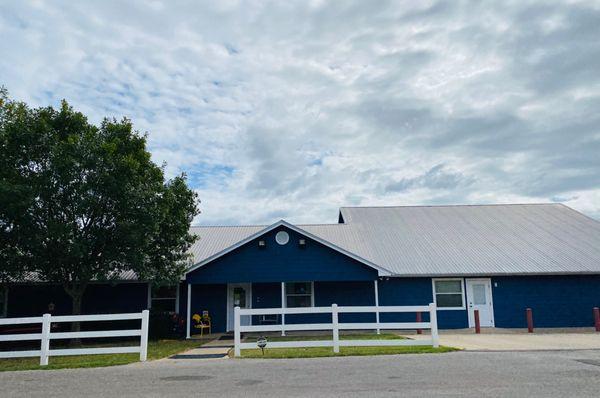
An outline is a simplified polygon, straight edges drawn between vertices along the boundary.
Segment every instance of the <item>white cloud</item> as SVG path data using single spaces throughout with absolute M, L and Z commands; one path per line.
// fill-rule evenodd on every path
M 149 146 L 157 163 L 166 161 L 169 175 L 187 171 L 202 200 L 200 223 L 270 223 L 281 217 L 296 222 L 335 222 L 339 205 L 353 205 L 562 201 L 596 217 L 600 215 L 599 131 L 600 79 L 600 7 L 586 3 L 518 2 L 500 5 L 474 3 L 292 2 L 66 2 L 17 2 L 0 5 L 0 84 L 6 85 L 12 95 L 35 106 L 56 105 L 63 97 L 97 123 L 105 116 L 130 117 L 139 130 L 149 132 Z

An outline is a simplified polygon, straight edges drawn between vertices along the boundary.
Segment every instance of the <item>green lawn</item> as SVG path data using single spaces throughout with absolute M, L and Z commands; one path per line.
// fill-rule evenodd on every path
M 49 357 L 49 365 L 43 367 L 39 366 L 39 357 L 28 358 L 0 359 L 0 371 L 32 370 L 43 369 L 80 368 L 110 366 L 127 364 L 139 361 L 139 354 L 108 354 L 104 355 L 87 355 L 75 356 Z M 196 340 L 157 340 L 148 342 L 148 360 L 153 360 L 167 357 L 200 346 L 205 342 Z M 130 343 L 121 343 L 121 345 L 134 345 L 137 343 L 132 342 Z M 120 344 L 111 344 L 114 346 Z
M 264 356 L 260 349 L 246 349 L 241 351 L 241 358 L 272 358 L 276 359 L 287 358 L 305 358 L 322 357 L 345 356 L 382 355 L 408 354 L 431 353 L 444 353 L 458 350 L 452 347 L 441 346 L 437 349 L 430 346 L 400 346 L 396 347 L 382 346 L 375 347 L 340 347 L 340 353 L 336 354 L 331 347 L 290 348 L 277 348 L 265 349 Z
M 379 335 L 372 333 L 355 334 L 340 334 L 340 340 L 372 340 L 379 339 L 383 340 L 398 339 L 405 339 L 405 337 L 390 333 L 383 333 Z M 324 335 L 320 335 L 302 336 L 298 335 L 284 336 L 266 336 L 268 341 L 291 341 L 314 340 L 332 340 L 332 334 L 326 334 Z M 255 342 L 259 337 L 255 336 L 244 338 L 244 342 Z
M 332 347 L 287 348 L 265 348 L 264 355 L 260 349 L 246 349 L 241 351 L 241 358 L 302 358 L 321 357 L 344 356 L 379 355 L 407 354 L 426 353 L 442 353 L 456 351 L 456 348 L 443 346 L 438 348 L 434 348 L 430 346 L 399 346 L 395 347 L 387 346 L 376 346 L 372 347 L 340 347 L 340 353 L 334 355 Z M 381 339 L 385 340 L 398 339 L 405 339 L 405 337 L 390 333 L 383 333 L 379 335 L 372 333 L 367 334 L 348 334 L 339 336 L 341 340 L 370 340 Z M 332 340 L 332 335 L 291 336 L 267 336 L 267 341 L 283 341 L 322 340 Z M 243 342 L 252 342 L 256 341 L 256 337 L 245 338 Z M 230 357 L 234 353 L 230 351 Z

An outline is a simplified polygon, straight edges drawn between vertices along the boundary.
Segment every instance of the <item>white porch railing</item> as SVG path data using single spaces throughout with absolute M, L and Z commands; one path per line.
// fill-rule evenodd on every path
M 314 347 L 333 347 L 334 353 L 339 353 L 339 346 L 403 346 L 430 345 L 434 347 L 439 347 L 436 306 L 432 303 L 426 306 L 339 306 L 335 304 L 329 307 L 281 308 L 251 309 L 241 309 L 237 306 L 234 311 L 234 356 L 240 356 L 241 349 L 257 348 L 256 343 L 241 343 L 241 332 L 313 331 L 318 330 L 332 330 L 332 340 L 321 341 L 317 340 L 311 341 L 276 341 L 267 343 L 269 348 Z M 431 329 L 431 338 L 427 340 L 394 339 L 390 340 L 339 340 L 339 330 L 377 330 L 379 329 L 392 329 L 396 330 L 413 329 Z M 241 316 L 284 314 L 315 314 L 318 313 L 331 313 L 332 323 L 315 323 L 262 325 L 242 326 L 240 320 Z M 339 313 L 414 313 L 418 312 L 430 312 L 430 322 L 411 322 L 339 323 L 338 318 Z
M 0 326 L 7 325 L 41 324 L 41 333 L 15 334 L 0 335 L 0 342 L 13 341 L 31 341 L 40 340 L 40 350 L 24 351 L 0 351 L 0 358 L 40 357 L 40 366 L 48 365 L 48 357 L 54 356 L 129 353 L 140 353 L 140 361 L 146 361 L 147 355 L 149 320 L 149 311 L 145 310 L 139 313 L 63 316 L 52 316 L 46 313 L 41 317 L 14 318 L 0 319 Z M 65 349 L 50 349 L 50 340 L 57 339 L 88 338 L 127 337 L 140 336 L 140 345 L 131 346 Z M 91 331 L 69 332 L 51 332 L 51 323 L 57 323 L 95 321 L 106 321 L 135 320 L 141 319 L 141 329 Z

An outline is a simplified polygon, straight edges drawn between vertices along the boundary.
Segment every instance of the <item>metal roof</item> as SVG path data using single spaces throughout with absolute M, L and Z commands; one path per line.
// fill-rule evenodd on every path
M 513 204 L 507 205 L 411 206 L 387 207 L 344 207 L 340 209 L 344 224 L 324 224 L 296 225 L 301 229 L 399 276 L 501 275 L 524 274 L 600 273 L 600 223 L 562 204 Z M 215 255 L 268 227 L 266 226 L 243 226 L 239 227 L 195 227 L 191 230 L 201 238 L 191 248 L 195 265 Z
M 37 272 L 27 272 L 23 277 L 13 282 L 18 283 L 23 282 L 32 283 L 42 283 L 46 281 L 41 278 Z M 120 272 L 117 277 L 114 278 L 114 281 L 137 281 L 138 279 L 137 275 L 134 271 L 130 270 L 126 270 Z
M 218 250 L 218 245 L 211 247 L 211 254 L 203 258 L 199 262 L 194 261 L 194 265 L 188 269 L 187 273 L 188 273 L 237 248 L 257 237 L 261 236 L 270 231 L 280 226 L 284 226 L 318 242 L 330 248 L 348 256 L 369 266 L 376 269 L 380 275 L 390 276 L 390 272 L 388 270 L 381 267 L 360 256 L 341 247 L 312 233 L 307 230 L 289 223 L 283 220 L 281 220 L 271 225 L 263 228 L 245 237 L 241 240 L 232 245 L 230 245 L 221 250 Z M 199 240 L 201 240 L 203 235 L 205 236 L 205 234 L 201 234 Z M 218 251 L 214 252 L 215 246 Z M 192 247 L 192 252 L 195 250 Z M 203 246 L 201 244 L 197 246 Z

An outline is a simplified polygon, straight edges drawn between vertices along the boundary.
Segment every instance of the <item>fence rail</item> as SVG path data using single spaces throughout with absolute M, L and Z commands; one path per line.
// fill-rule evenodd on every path
M 333 352 L 338 353 L 341 346 L 403 346 L 430 345 L 434 347 L 439 347 L 436 306 L 432 303 L 425 306 L 338 306 L 334 304 L 329 307 L 283 308 L 249 309 L 243 309 L 236 307 L 234 311 L 234 356 L 240 356 L 242 349 L 257 348 L 256 343 L 241 343 L 241 332 L 268 332 L 332 330 L 332 340 L 282 341 L 268 342 L 269 348 L 316 347 L 333 347 Z M 420 329 L 431 329 L 431 338 L 427 340 L 404 340 L 400 339 L 388 340 L 339 340 L 339 330 L 379 330 L 381 329 L 393 330 Z M 331 314 L 331 323 L 310 323 L 267 325 L 255 325 L 241 326 L 241 316 L 265 315 L 314 314 L 321 313 Z M 430 312 L 430 322 L 390 322 L 340 323 L 338 315 L 342 313 L 408 313 Z
M 140 353 L 140 361 L 146 361 L 147 357 L 149 318 L 149 311 L 145 310 L 140 313 L 87 315 L 61 316 L 53 316 L 46 314 L 40 317 L 12 318 L 0 319 L 0 326 L 7 325 L 41 324 L 41 333 L 16 334 L 0 335 L 0 342 L 13 341 L 31 341 L 40 340 L 40 350 L 0 351 L 0 358 L 40 357 L 40 366 L 48 365 L 49 357 L 54 356 L 129 353 Z M 133 346 L 64 349 L 50 349 L 50 341 L 58 339 L 85 338 L 130 337 L 140 336 L 139 345 Z M 141 320 L 141 329 L 113 330 L 68 332 L 51 332 L 51 323 L 99 321 L 137 320 Z

